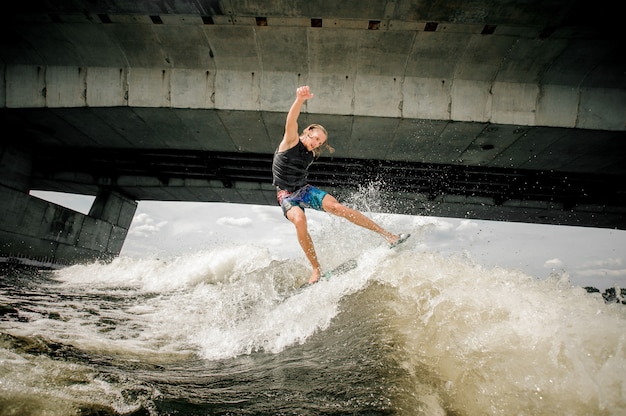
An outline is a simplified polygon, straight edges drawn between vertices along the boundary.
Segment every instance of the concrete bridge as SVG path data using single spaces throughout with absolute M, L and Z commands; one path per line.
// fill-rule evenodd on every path
M 139 200 L 219 201 L 262 204 L 276 204 L 270 173 L 271 156 L 282 135 L 285 117 L 298 85 L 309 84 L 316 96 L 306 104 L 300 123 L 319 122 L 327 127 L 335 155 L 320 159 L 311 175 L 312 182 L 340 193 L 373 181 L 392 196 L 385 212 L 626 229 L 626 62 L 616 21 L 602 4 L 570 0 L 523 0 L 423 1 L 414 0 L 268 1 L 225 0 L 97 1 L 62 0 L 45 2 L 22 0 L 4 20 L 0 45 L 0 117 L 3 129 L 0 151 L 0 259 L 34 259 L 42 263 L 61 264 L 118 255 Z M 31 189 L 97 195 L 89 215 L 83 215 L 29 196 Z

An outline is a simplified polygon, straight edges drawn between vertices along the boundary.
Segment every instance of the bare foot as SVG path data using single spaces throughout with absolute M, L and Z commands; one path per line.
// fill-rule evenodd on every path
M 410 234 L 407 234 L 403 233 L 399 235 L 394 235 L 394 238 L 388 238 L 387 240 L 389 244 L 390 248 L 393 248 L 407 240 L 410 236 Z
M 308 284 L 314 284 L 318 282 L 321 276 L 321 271 L 318 269 L 314 269 L 311 276 L 310 281 L 309 279 Z
M 397 243 L 400 239 L 400 235 L 394 234 L 390 234 L 389 236 L 385 237 L 386 240 L 389 245 L 393 245 Z

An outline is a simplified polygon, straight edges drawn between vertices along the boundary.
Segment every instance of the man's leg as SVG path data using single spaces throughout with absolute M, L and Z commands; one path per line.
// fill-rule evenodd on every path
M 383 236 L 389 244 L 396 243 L 400 238 L 400 236 L 387 231 L 365 215 L 358 211 L 341 204 L 331 195 L 327 193 L 322 202 L 322 206 L 325 211 L 334 215 L 342 217 L 357 225 L 375 232 Z
M 287 218 L 295 225 L 298 240 L 303 250 L 313 269 L 311 277 L 309 281 L 310 284 L 317 282 L 321 275 L 321 271 L 320 264 L 317 258 L 312 239 L 308 231 L 306 215 L 300 207 L 292 207 L 287 213 Z

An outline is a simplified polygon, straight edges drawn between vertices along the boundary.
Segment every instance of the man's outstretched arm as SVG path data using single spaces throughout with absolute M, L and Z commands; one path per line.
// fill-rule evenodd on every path
M 284 151 L 294 146 L 297 142 L 299 138 L 298 121 L 302 106 L 305 101 L 313 97 L 308 86 L 303 86 L 296 89 L 296 97 L 287 115 L 284 135 L 279 147 L 279 151 Z

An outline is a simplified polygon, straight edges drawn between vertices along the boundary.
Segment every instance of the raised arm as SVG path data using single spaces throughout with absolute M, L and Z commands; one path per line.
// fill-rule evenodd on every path
M 285 151 L 296 145 L 299 139 L 298 120 L 303 103 L 307 100 L 313 97 L 308 86 L 303 86 L 296 89 L 296 97 L 287 115 L 285 126 L 285 130 L 283 138 L 279 146 L 279 151 Z

